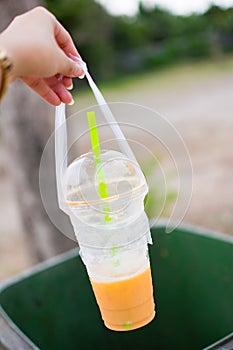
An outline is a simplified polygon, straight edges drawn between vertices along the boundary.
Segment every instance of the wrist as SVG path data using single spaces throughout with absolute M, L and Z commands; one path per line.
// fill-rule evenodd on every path
M 0 99 L 3 97 L 7 89 L 8 85 L 10 81 L 10 73 L 12 69 L 12 64 L 10 60 L 7 55 L 7 53 L 5 49 L 0 47 Z
M 7 76 L 8 82 L 12 82 L 17 78 L 16 67 L 15 61 L 16 61 L 14 50 L 12 50 L 11 45 L 6 36 L 5 38 L 4 32 L 0 34 L 0 53 L 1 57 L 5 56 L 7 60 L 7 65 L 11 64 L 10 65 L 7 70 Z M 1 69 L 2 72 L 3 68 L 3 66 Z

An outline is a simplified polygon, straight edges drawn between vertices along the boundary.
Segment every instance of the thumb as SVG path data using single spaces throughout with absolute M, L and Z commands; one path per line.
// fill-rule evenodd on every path
M 77 77 L 82 76 L 84 72 L 83 72 L 82 68 L 78 62 L 75 62 L 71 59 L 60 49 L 59 65 L 58 68 L 59 73 L 65 76 L 72 77 Z

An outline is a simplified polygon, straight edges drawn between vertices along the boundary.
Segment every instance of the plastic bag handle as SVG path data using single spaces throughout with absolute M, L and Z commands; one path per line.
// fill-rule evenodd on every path
M 140 167 L 126 139 L 115 118 L 112 112 L 102 94 L 95 83 L 88 71 L 87 65 L 86 64 L 81 58 L 71 55 L 70 55 L 72 59 L 80 64 L 88 81 L 89 85 L 92 90 L 98 104 L 108 124 L 116 138 L 119 145 L 121 151 L 139 167 Z
M 66 203 L 66 190 L 63 182 L 65 173 L 67 166 L 67 134 L 66 121 L 65 104 L 61 103 L 60 105 L 56 107 L 55 116 L 55 150 L 56 172 L 56 178 L 57 190 L 58 202 L 60 209 L 61 209 L 68 214 L 70 209 Z M 72 59 L 80 64 L 82 68 L 95 97 L 100 108 L 108 124 L 116 138 L 120 148 L 120 150 L 140 168 L 140 167 L 126 139 L 117 122 L 106 101 L 92 78 L 88 71 L 86 63 L 80 58 L 69 54 Z M 62 77 L 58 78 L 61 79 Z
M 57 189 L 58 203 L 60 208 L 68 214 L 68 205 L 66 204 L 65 193 L 65 187 L 63 183 L 64 176 L 67 166 L 67 133 L 66 122 L 65 105 L 66 104 L 62 103 L 56 107 L 55 114 L 55 150 L 56 172 L 56 179 Z

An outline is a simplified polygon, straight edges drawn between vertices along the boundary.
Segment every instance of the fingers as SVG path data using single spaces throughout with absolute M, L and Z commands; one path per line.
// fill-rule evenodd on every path
M 65 87 L 69 90 L 72 90 L 73 86 L 73 82 L 71 77 L 64 76 L 60 74 L 56 74 L 55 77 L 57 80 L 62 82 Z
M 60 73 L 67 76 L 72 77 L 82 76 L 83 74 L 82 68 L 81 68 L 77 62 L 75 62 L 69 57 L 68 56 L 72 55 L 76 57 L 80 57 L 81 58 L 76 48 L 70 35 L 62 25 L 57 21 L 56 20 L 55 25 L 54 35 L 57 43 L 61 50 L 60 51 L 60 57 L 62 61 L 62 72 L 60 68 Z
M 44 80 L 46 83 L 59 97 L 61 101 L 67 104 L 73 104 L 73 99 L 71 94 L 64 85 L 64 78 L 61 80 L 57 80 L 57 78 L 55 77 L 51 77 L 49 78 L 45 78 Z M 65 81 L 66 83 L 66 78 Z M 69 79 L 68 77 L 67 79 Z
M 70 35 L 62 25 L 57 21 L 55 23 L 55 33 L 54 31 L 55 38 L 59 46 L 66 54 L 67 55 L 72 54 L 75 56 L 81 57 L 80 56 L 74 44 Z
M 63 76 L 72 77 L 78 77 L 83 75 L 83 71 L 79 63 L 75 62 L 70 58 L 59 48 L 57 54 L 57 60 L 59 60 L 58 64 L 59 66 L 59 73 L 63 75 Z
M 59 97 L 43 80 L 44 79 L 36 78 L 31 78 L 25 77 L 27 78 L 21 78 L 22 81 L 26 84 L 38 94 L 46 101 L 51 104 L 55 106 L 58 106 L 61 102 L 60 98 Z
M 62 82 L 65 87 L 69 90 L 72 90 L 73 86 L 72 78 L 64 76 L 62 79 Z
M 67 104 L 73 104 L 73 100 L 72 96 L 66 89 L 62 82 L 57 80 L 56 77 L 46 78 L 47 79 L 33 78 L 24 78 L 26 77 L 20 79 L 25 83 L 38 94 L 46 101 L 51 104 L 55 106 L 57 106 L 62 102 L 66 103 Z

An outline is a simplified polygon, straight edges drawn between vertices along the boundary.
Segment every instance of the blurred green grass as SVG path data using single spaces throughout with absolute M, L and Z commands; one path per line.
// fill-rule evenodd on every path
M 176 120 L 173 115 L 179 115 L 179 126 L 182 124 L 185 130 L 185 140 L 189 142 L 196 166 L 196 174 L 202 176 L 202 172 L 197 161 L 201 157 L 206 157 L 205 160 L 209 159 L 208 148 L 204 141 L 206 132 L 202 131 L 204 119 L 207 125 L 214 125 L 214 119 L 216 122 L 215 109 L 219 116 L 218 100 L 211 100 L 215 95 L 208 96 L 209 92 L 213 85 L 220 84 L 218 92 L 223 95 L 226 88 L 225 83 L 227 77 L 233 70 L 233 55 L 225 55 L 217 60 L 212 60 L 208 59 L 192 62 L 192 61 L 171 65 L 168 67 L 144 73 L 128 76 L 110 81 L 97 84 L 108 102 L 131 102 L 136 103 L 154 108 L 157 108 L 161 96 L 163 99 L 162 103 L 159 107 L 171 104 L 170 113 L 171 121 Z M 148 216 L 151 217 L 155 216 L 164 199 L 164 195 L 157 180 L 156 182 L 151 181 L 150 191 L 150 195 L 147 199 Z M 73 92 L 76 103 L 72 108 L 75 112 L 97 104 L 90 88 L 86 88 L 79 91 L 77 87 Z M 168 185 L 168 189 L 165 206 L 162 212 L 163 216 L 169 216 L 177 196 L 176 188 L 173 187 L 174 177 L 166 170 L 166 180 Z M 148 178 L 156 178 L 156 164 L 151 165 L 149 159 L 147 164 L 143 159 L 143 170 Z M 195 110 L 197 101 L 201 103 L 208 102 L 203 108 L 201 117 L 197 121 L 195 113 L 190 119 L 189 114 L 190 110 Z M 224 130 L 223 118 L 225 113 L 223 109 L 223 111 L 217 125 L 219 136 Z M 185 105 L 185 111 L 182 110 L 183 106 L 183 98 L 187 98 L 191 94 L 191 97 Z M 197 145 L 205 145 L 205 149 L 201 149 L 199 154 Z M 219 212 L 224 211 L 223 205 L 219 202 Z M 161 158 L 161 163 L 165 160 L 162 154 L 156 151 Z M 196 94 L 202 95 L 201 101 L 195 98 Z M 208 173 L 208 162 L 206 162 L 206 168 L 204 174 Z M 198 210 L 196 210 L 198 214 L 195 220 L 200 221 Z M 205 183 L 202 181 L 198 186 L 204 187 Z M 82 81 L 78 81 L 79 85 L 87 83 Z M 176 99 L 178 95 L 178 103 L 174 104 Z M 217 139 L 215 147 L 219 147 Z M 222 146 L 222 154 L 226 151 Z M 198 205 L 194 203 L 194 212 L 196 207 Z M 219 130 L 219 124 L 223 129 Z M 227 105 L 226 110 L 231 107 Z M 187 96 L 182 96 L 184 92 Z M 173 104 L 175 109 L 173 114 Z M 173 99 L 169 100 L 172 95 Z M 211 151 L 216 152 L 213 148 Z M 198 91 L 201 87 L 202 91 Z M 225 171 L 222 166 L 222 171 Z
M 223 55 L 220 59 L 215 60 L 207 59 L 191 62 L 193 61 L 178 63 L 162 68 L 159 70 L 153 70 L 142 73 L 135 74 L 131 76 L 120 77 L 112 80 L 99 83 L 96 81 L 97 84 L 107 101 L 124 101 L 127 96 L 128 95 L 133 92 L 138 92 L 138 101 L 140 104 L 140 92 L 145 93 L 153 89 L 160 90 L 173 87 L 190 78 L 190 81 L 207 76 L 214 75 L 233 69 L 233 55 Z M 91 91 L 86 82 L 78 81 L 77 88 L 73 92 L 75 102 L 77 102 L 73 108 L 74 110 L 86 108 L 97 103 Z M 85 89 L 80 89 L 78 88 L 84 84 Z

